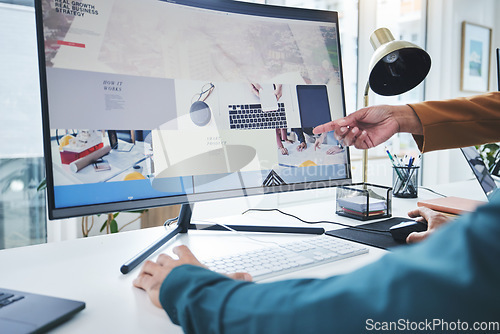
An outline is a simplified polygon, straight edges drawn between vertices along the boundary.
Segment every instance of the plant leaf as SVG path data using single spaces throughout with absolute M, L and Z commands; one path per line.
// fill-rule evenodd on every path
M 43 190 L 47 188 L 46 179 L 45 177 L 40 183 L 37 188 L 37 191 L 39 191 Z
M 117 233 L 118 231 L 118 225 L 116 221 L 117 220 L 113 220 L 110 224 L 110 232 L 113 233 Z
M 486 149 L 488 149 L 492 151 L 496 151 L 499 147 L 499 145 L 495 143 L 488 143 L 490 144 L 485 144 L 484 147 Z

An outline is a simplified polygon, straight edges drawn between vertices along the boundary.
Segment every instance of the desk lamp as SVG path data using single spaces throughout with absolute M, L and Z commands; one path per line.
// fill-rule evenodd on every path
M 392 96 L 404 93 L 414 88 L 424 80 L 430 70 L 431 60 L 427 52 L 415 44 L 405 41 L 396 41 L 388 28 L 379 28 L 370 35 L 370 41 L 375 51 L 371 59 L 369 66 L 369 78 L 365 88 L 364 97 L 364 107 L 368 107 L 368 95 L 370 87 L 377 94 L 385 96 Z M 368 149 L 363 150 L 363 182 L 367 183 L 367 171 Z

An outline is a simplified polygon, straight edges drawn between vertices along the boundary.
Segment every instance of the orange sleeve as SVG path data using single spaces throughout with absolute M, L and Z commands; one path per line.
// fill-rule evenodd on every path
M 409 104 L 418 116 L 423 126 L 423 136 L 414 135 L 414 139 L 422 152 L 427 152 L 435 150 L 454 148 L 470 146 L 500 141 L 500 92 L 493 92 L 485 94 L 469 97 L 438 101 L 431 101 L 419 103 Z

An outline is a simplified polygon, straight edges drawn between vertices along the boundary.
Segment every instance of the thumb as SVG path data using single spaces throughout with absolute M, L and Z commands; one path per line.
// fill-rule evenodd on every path
M 429 236 L 431 232 L 428 229 L 427 231 L 419 232 L 413 232 L 408 235 L 406 241 L 409 244 L 420 242 L 422 241 Z

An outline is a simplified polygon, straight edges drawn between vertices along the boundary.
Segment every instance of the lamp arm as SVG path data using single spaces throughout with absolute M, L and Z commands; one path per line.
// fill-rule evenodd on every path
M 363 99 L 363 107 L 368 107 L 369 99 L 369 90 L 370 88 L 369 81 L 367 81 L 364 92 Z
M 362 179 L 363 183 L 367 183 L 367 173 L 368 155 L 368 151 L 369 150 L 365 149 L 363 150 L 362 161 L 363 177 Z M 363 107 L 368 107 L 369 99 L 369 90 L 370 88 L 369 81 L 367 81 L 363 97 Z

